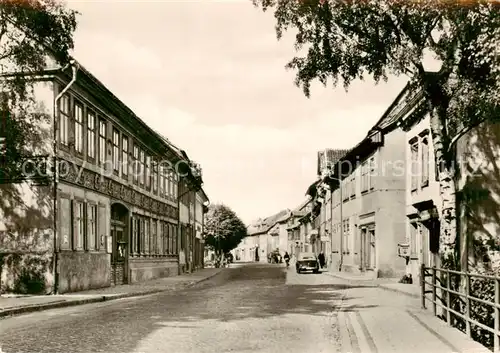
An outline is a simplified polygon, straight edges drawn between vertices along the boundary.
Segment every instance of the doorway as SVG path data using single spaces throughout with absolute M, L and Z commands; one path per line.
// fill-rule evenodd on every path
M 128 211 L 125 206 L 116 203 L 111 206 L 111 227 L 110 232 L 112 239 L 111 268 L 111 278 L 112 284 L 117 285 L 128 283 L 127 269 L 128 247 L 128 229 L 127 225 Z
M 361 259 L 361 271 L 367 271 L 374 270 L 376 266 L 376 250 L 375 227 L 373 226 L 361 228 L 361 247 L 360 251 Z

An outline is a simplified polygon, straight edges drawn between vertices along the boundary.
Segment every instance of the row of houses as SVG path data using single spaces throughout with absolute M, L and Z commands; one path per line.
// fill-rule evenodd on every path
M 43 117 L 37 127 L 46 138 L 41 146 L 34 144 L 30 154 L 17 159 L 16 175 L 3 173 L 1 177 L 0 237 L 1 291 L 35 291 L 49 293 L 65 293 L 137 282 L 158 277 L 173 276 L 203 268 L 204 243 L 203 238 L 204 217 L 209 200 L 203 189 L 202 169 L 186 153 L 150 127 L 87 70 L 74 60 L 72 68 L 62 68 L 52 63 L 43 71 L 24 77 L 33 83 L 35 104 L 27 114 Z M 9 94 L 4 94 L 4 116 L 13 115 Z M 1 78 L 4 82 L 24 74 L 3 72 Z M 51 168 L 31 168 L 28 176 L 24 167 L 28 165 L 45 165 Z M 7 143 L 3 151 L 8 150 L 9 136 L 2 136 Z M 11 168 L 14 161 L 7 161 Z
M 398 277 L 411 274 L 416 284 L 420 265 L 432 266 L 438 264 L 440 222 L 442 205 L 429 116 L 422 113 L 423 96 L 407 86 L 357 145 L 348 150 L 329 149 L 318 152 L 317 178 L 307 190 L 307 199 L 293 211 L 288 210 L 263 220 L 261 225 L 250 227 L 249 236 L 237 249 L 245 260 L 252 261 L 259 260 L 274 248 L 294 254 L 301 251 L 324 252 L 331 271 L 340 271 L 372 277 Z M 457 174 L 455 182 L 460 211 L 458 237 L 465 263 L 478 267 L 497 267 L 500 223 L 500 158 L 499 154 L 500 124 L 485 122 L 461 137 L 457 144 Z M 472 239 L 467 245 L 464 239 Z

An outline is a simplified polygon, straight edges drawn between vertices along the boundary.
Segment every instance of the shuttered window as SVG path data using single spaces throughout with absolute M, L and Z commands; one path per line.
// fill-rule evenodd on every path
M 87 250 L 95 250 L 96 248 L 97 226 L 97 206 L 94 204 L 88 204 L 87 207 L 87 238 L 86 236 L 87 242 Z

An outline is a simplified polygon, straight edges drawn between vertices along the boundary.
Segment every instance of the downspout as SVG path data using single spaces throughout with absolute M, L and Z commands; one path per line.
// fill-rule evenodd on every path
M 58 124 L 59 119 L 57 117 L 59 101 L 76 80 L 79 67 L 75 60 L 71 60 L 69 64 L 60 69 L 62 71 L 66 70 L 70 65 L 72 68 L 72 79 L 56 97 L 55 96 L 53 107 L 53 132 L 54 136 L 53 141 L 53 177 L 54 175 L 53 184 L 53 221 L 54 235 L 53 239 L 54 253 L 53 267 L 54 279 L 54 285 L 53 294 L 58 294 L 58 285 L 59 281 L 58 274 L 58 253 L 59 251 L 57 241 L 57 230 L 58 232 L 57 224 L 58 214 L 57 209 L 58 203 L 57 199 L 58 179 L 58 145 L 59 141 Z
M 344 237 L 343 216 L 343 205 L 342 184 L 342 179 L 343 178 L 339 177 L 339 191 L 340 201 L 339 205 L 340 209 L 340 231 L 341 229 L 340 235 L 341 233 L 340 240 L 340 257 L 339 272 L 343 271 L 342 270 L 343 262 L 343 258 L 344 252 L 343 254 L 344 243 L 343 245 Z

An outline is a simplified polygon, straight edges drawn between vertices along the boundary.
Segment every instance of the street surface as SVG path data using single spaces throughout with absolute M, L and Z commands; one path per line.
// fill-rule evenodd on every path
M 113 352 L 121 353 L 158 352 L 185 353 L 254 352 L 320 353 L 333 352 L 451 352 L 455 350 L 450 343 L 441 341 L 408 313 L 406 309 L 419 309 L 419 300 L 377 288 L 357 287 L 325 274 L 296 274 L 292 267 L 288 271 L 281 265 L 252 264 L 223 270 L 219 275 L 187 289 L 143 297 L 40 312 L 0 320 L 0 349 L 4 353 L 30 352 L 64 353 Z

